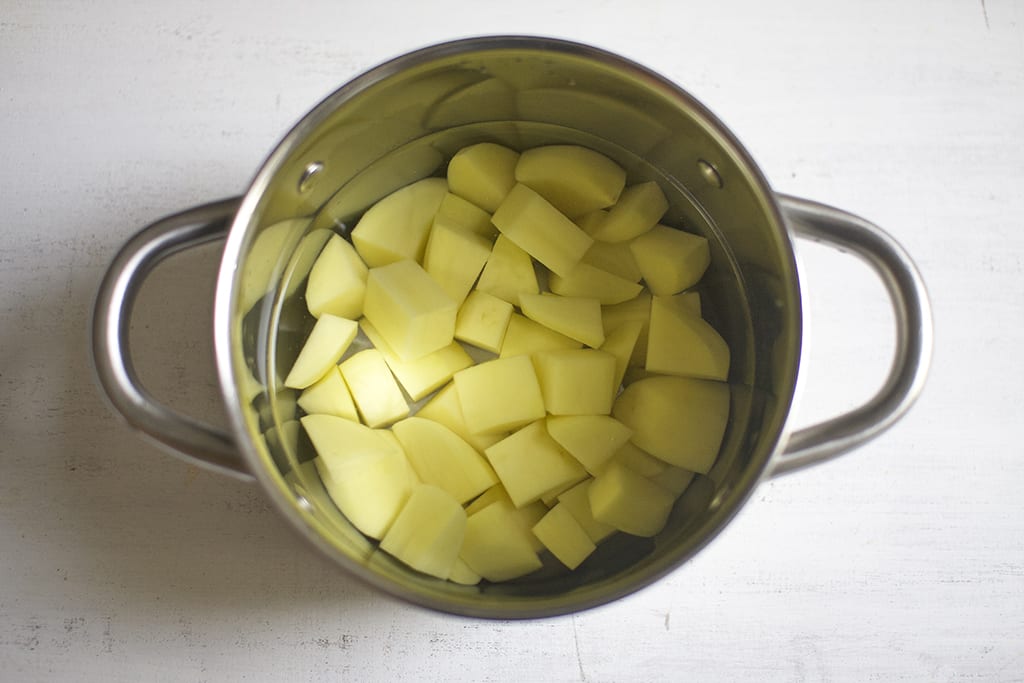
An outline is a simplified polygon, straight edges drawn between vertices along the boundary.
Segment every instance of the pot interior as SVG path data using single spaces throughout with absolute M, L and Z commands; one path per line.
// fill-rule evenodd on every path
M 448 612 L 489 617 L 532 617 L 569 612 L 603 603 L 647 585 L 688 558 L 719 531 L 755 487 L 781 439 L 795 384 L 800 338 L 800 302 L 791 246 L 766 182 L 737 141 L 706 109 L 674 85 L 629 61 L 589 47 L 547 39 L 510 37 L 463 40 L 411 53 L 364 74 L 328 97 L 292 130 L 259 172 L 239 211 L 225 253 L 221 277 L 232 280 L 226 301 L 218 301 L 218 328 L 227 327 L 226 348 L 219 348 L 225 395 L 247 459 L 278 508 L 306 536 L 353 573 L 399 597 Z M 717 463 L 707 476 L 698 476 L 681 497 L 664 532 L 649 540 L 620 534 L 606 541 L 573 573 L 551 560 L 539 572 L 514 582 L 466 587 L 420 575 L 383 553 L 345 520 L 327 495 L 310 460 L 316 455 L 300 426 L 297 394 L 282 383 L 313 323 L 303 297 L 305 279 L 321 247 L 332 234 L 346 235 L 366 207 L 398 188 L 426 176 L 443 176 L 449 159 L 460 148 L 484 140 L 519 149 L 554 143 L 581 144 L 606 154 L 627 169 L 629 183 L 657 180 L 671 203 L 663 223 L 706 236 L 712 247 L 712 264 L 699 286 L 705 316 L 731 346 L 731 418 Z

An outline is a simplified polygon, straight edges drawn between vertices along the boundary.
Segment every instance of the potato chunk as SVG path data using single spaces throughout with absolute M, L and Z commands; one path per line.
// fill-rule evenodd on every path
M 337 364 L 354 339 L 358 331 L 358 324 L 354 321 L 325 313 L 318 319 L 298 355 L 284 383 L 287 388 L 303 389 L 313 384 L 326 374 L 328 370 Z
M 397 356 L 404 361 L 414 360 L 452 344 L 458 306 L 433 279 L 416 262 L 405 260 L 370 270 L 367 281 L 364 315 L 383 337 Z
M 565 349 L 579 349 L 583 344 L 517 313 L 512 313 L 500 351 L 501 358 L 532 354 L 539 351 Z
M 562 277 L 553 273 L 549 279 L 549 286 L 552 293 L 569 297 L 596 297 L 601 305 L 613 305 L 632 299 L 639 295 L 643 289 L 641 285 L 611 273 L 585 262 L 581 262 L 575 266 L 568 276 Z
M 417 416 L 437 422 L 446 426 L 482 454 L 485 448 L 503 439 L 506 433 L 488 434 L 476 434 L 470 431 L 465 422 L 454 383 L 449 383 L 440 390 L 417 412 Z
M 621 242 L 630 240 L 651 230 L 664 215 L 669 205 L 661 189 L 656 182 L 650 181 L 625 188 L 616 204 L 610 208 L 607 215 L 595 228 L 591 234 L 594 239 L 607 242 Z
M 377 202 L 365 212 L 351 232 L 351 237 L 357 251 L 369 267 L 375 268 L 406 259 L 422 262 L 430 228 L 439 206 L 448 190 L 446 180 L 438 178 L 427 178 L 401 188 Z
M 522 293 L 535 294 L 540 292 L 535 269 L 529 255 L 504 235 L 498 235 L 475 288 L 515 305 L 519 305 L 519 298 Z
M 490 255 L 491 249 L 491 241 L 469 230 L 451 222 L 435 219 L 426 248 L 423 264 L 425 270 L 457 304 L 461 304 L 472 288 Z
M 370 427 L 379 427 L 387 425 L 408 415 L 409 411 L 408 405 L 396 381 L 388 367 L 380 351 L 376 349 L 366 349 L 350 357 L 339 366 L 340 372 L 351 392 L 354 401 L 363 421 Z
M 630 247 L 645 282 L 652 293 L 657 296 L 667 296 L 675 294 L 696 284 L 703 275 L 710 263 L 710 249 L 706 238 L 662 225 L 656 225 L 651 230 L 631 241 Z
M 600 470 L 602 465 L 628 443 L 632 430 L 608 415 L 584 415 L 558 416 L 552 415 L 547 418 L 546 425 L 548 432 L 554 440 L 582 464 L 587 471 L 593 474 Z
M 672 493 L 637 473 L 617 463 L 612 463 L 599 475 L 595 478 L 588 491 L 588 495 L 595 520 L 611 526 L 623 532 L 642 537 L 654 536 L 664 528 L 676 498 Z
M 360 323 L 364 333 L 376 349 L 380 351 L 386 363 L 402 387 L 413 401 L 417 401 L 447 383 L 456 372 L 473 365 L 472 359 L 458 343 L 454 342 L 436 351 L 410 361 L 405 361 L 398 357 L 387 342 L 371 323 L 364 318 Z
M 494 143 L 485 142 L 466 147 L 458 151 L 449 162 L 447 174 L 448 184 L 452 192 L 488 212 L 494 212 L 515 184 L 514 170 L 519 157 L 518 152 Z
M 573 217 L 610 206 L 617 200 L 625 184 L 626 174 L 620 166 L 604 155 L 585 147 L 574 145 L 549 145 L 529 149 L 521 153 L 515 169 L 516 180 L 536 191 L 562 213 Z
M 496 501 L 469 516 L 460 556 L 471 569 L 487 580 L 496 582 L 510 580 L 530 573 L 540 568 L 542 564 L 534 548 L 530 531 L 523 528 L 516 516 L 515 508 L 507 501 Z
M 463 508 L 448 493 L 437 487 L 425 484 L 415 486 L 401 511 L 381 541 L 380 547 L 412 568 L 438 578 L 447 579 L 457 559 L 465 537 L 467 518 Z
M 434 219 L 459 225 L 491 241 L 497 236 L 497 230 L 491 223 L 490 214 L 469 201 L 449 192 L 442 199 Z
M 545 407 L 536 372 L 527 356 L 494 359 L 457 372 L 453 378 L 465 422 L 471 433 L 486 434 L 504 432 L 520 427 L 545 416 Z
M 522 507 L 539 499 L 546 492 L 560 486 L 584 479 L 587 475 L 582 466 L 559 446 L 548 433 L 543 420 L 537 420 L 486 449 L 485 454 L 515 506 Z
M 557 498 L 559 504 L 568 510 L 595 544 L 599 543 L 616 532 L 615 528 L 596 520 L 593 516 L 589 498 L 589 489 L 593 482 L 593 478 L 587 478 L 561 493 Z
M 556 558 L 569 569 L 576 569 L 597 547 L 583 528 L 572 515 L 568 508 L 561 504 L 556 504 L 533 528 L 533 532 Z
M 512 304 L 479 290 L 473 290 L 467 297 L 460 308 L 456 321 L 455 338 L 464 342 L 495 353 L 500 352 L 513 311 Z
M 656 296 L 652 299 L 646 369 L 651 372 L 726 381 L 729 372 L 730 352 L 728 345 L 715 329 L 699 316 L 681 307 L 676 301 Z
M 604 342 L 605 336 L 603 328 L 601 307 L 598 299 L 585 297 L 566 297 L 554 295 L 534 294 L 523 294 L 520 298 L 520 305 L 525 316 L 553 330 L 593 348 L 600 347 Z
M 587 415 L 606 414 L 610 412 L 614 395 L 612 384 L 615 371 L 615 358 L 604 351 L 588 349 L 572 350 L 545 351 L 534 354 L 533 359 L 547 411 L 554 415 Z
M 320 380 L 302 392 L 297 401 L 298 405 L 308 414 L 323 414 L 339 416 L 357 422 L 359 421 L 358 413 L 348 388 L 343 379 L 337 366 L 333 366 Z
M 394 424 L 392 430 L 402 445 L 409 461 L 422 482 L 435 485 L 445 490 L 460 503 L 465 503 L 497 483 L 498 479 L 488 462 L 470 445 L 449 429 L 441 424 L 421 417 L 409 417 Z
M 364 295 L 368 269 L 351 244 L 339 236 L 334 234 L 327 242 L 314 263 L 309 275 L 305 292 L 305 297 L 308 310 L 316 319 L 326 312 L 344 318 L 356 319 L 362 315 Z

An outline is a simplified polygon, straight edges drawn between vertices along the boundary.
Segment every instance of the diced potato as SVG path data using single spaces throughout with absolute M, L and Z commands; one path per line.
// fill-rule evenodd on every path
M 557 504 L 532 528 L 534 533 L 551 553 L 563 564 L 570 569 L 576 569 L 597 547 L 565 505 Z
M 549 279 L 549 287 L 552 293 L 567 297 L 596 297 L 601 305 L 612 305 L 633 299 L 640 294 L 643 288 L 640 284 L 630 281 L 582 261 L 575 266 L 568 276 L 562 277 L 552 273 Z
M 337 364 L 358 333 L 358 325 L 355 321 L 325 313 L 318 319 L 298 355 L 284 383 L 287 388 L 303 389 L 315 383 Z
M 532 356 L 546 409 L 550 413 L 556 415 L 589 415 L 606 414 L 610 412 L 614 395 L 612 385 L 615 369 L 615 358 L 604 351 L 587 349 L 538 352 Z
M 307 415 L 300 420 L 318 455 L 314 462 L 328 493 L 338 508 L 356 528 L 368 536 L 379 540 L 387 532 L 417 482 L 416 476 L 402 451 L 381 432 L 340 417 L 328 415 Z
M 392 430 L 404 449 L 410 463 L 423 483 L 432 484 L 445 490 L 461 504 L 470 500 L 497 483 L 498 479 L 488 462 L 469 444 L 442 424 L 420 417 L 409 417 L 394 424 Z
M 471 569 L 485 579 L 494 582 L 509 580 L 523 576 L 541 568 L 542 564 L 534 548 L 530 531 L 522 527 L 511 504 L 505 501 L 496 501 L 469 516 L 460 556 Z
M 595 241 L 584 256 L 582 261 L 634 283 L 639 282 L 642 278 L 642 274 L 637 264 L 630 248 L 631 242 L 621 242 L 615 243 Z
M 364 315 L 384 338 L 397 356 L 403 360 L 414 360 L 452 344 L 458 306 L 432 278 L 416 262 L 405 260 L 370 270 L 367 281 Z
M 458 151 L 449 162 L 447 174 L 448 184 L 452 192 L 488 212 L 494 212 L 515 184 L 514 170 L 519 157 L 518 152 L 494 143 L 485 142 L 466 147 Z
M 461 585 L 472 586 L 477 584 L 481 581 L 482 577 L 474 571 L 459 556 L 456 560 L 448 576 L 448 580 Z
M 435 221 L 442 220 L 460 225 L 492 242 L 499 232 L 490 221 L 490 214 L 469 201 L 449 192 L 443 198 L 435 216 Z
M 521 293 L 535 294 L 540 291 L 533 263 L 529 255 L 504 235 L 499 235 L 496 240 L 476 286 L 478 290 L 485 292 L 514 305 L 519 305 L 519 297 Z
M 447 383 L 456 372 L 473 365 L 473 360 L 459 344 L 454 341 L 443 348 L 411 361 L 403 361 L 391 348 L 387 342 L 371 323 L 364 318 L 359 323 L 368 339 L 381 354 L 390 369 L 406 392 L 415 402 Z
M 408 405 L 398 385 L 379 350 L 375 349 L 367 349 L 353 355 L 338 366 L 342 376 L 351 393 L 362 420 L 369 426 L 375 428 L 387 425 L 408 415 L 409 411 Z
M 655 475 L 649 477 L 652 481 L 666 489 L 678 498 L 683 493 L 695 477 L 695 473 L 691 471 L 669 465 L 661 472 Z
M 640 321 L 641 329 L 628 365 L 635 366 L 641 366 L 645 365 L 648 340 L 651 303 L 652 298 L 649 292 L 644 291 L 635 299 L 615 305 L 602 307 L 602 323 L 606 335 L 628 321 Z
M 311 315 L 318 318 L 325 313 L 345 318 L 356 319 L 362 315 L 364 295 L 368 269 L 351 244 L 339 236 L 334 234 L 327 242 L 314 263 L 309 275 L 305 292 L 306 305 Z
M 501 358 L 532 354 L 540 351 L 566 349 L 579 349 L 583 344 L 517 313 L 512 313 L 500 351 Z
M 594 518 L 623 532 L 642 537 L 654 536 L 663 529 L 676 499 L 672 493 L 637 473 L 617 463 L 612 463 L 594 479 L 589 489 L 588 494 Z
M 656 225 L 650 230 L 630 242 L 630 247 L 645 282 L 652 293 L 657 296 L 670 296 L 690 287 L 698 282 L 710 264 L 709 244 L 706 238 L 662 225 Z
M 471 433 L 488 434 L 510 431 L 545 416 L 545 406 L 536 372 L 528 357 L 518 356 L 491 360 L 457 372 L 453 378 L 465 422 Z
M 485 448 L 501 440 L 506 434 L 502 433 L 489 435 L 471 433 L 465 422 L 454 383 L 450 383 L 444 387 L 417 412 L 417 416 L 437 422 L 446 426 L 458 435 L 482 454 Z
M 351 232 L 351 237 L 357 251 L 368 266 L 374 268 L 403 260 L 422 262 L 430 228 L 441 202 L 449 189 L 445 180 L 440 178 L 426 178 L 401 188 L 377 202 L 365 212 Z
M 568 482 L 581 480 L 586 477 L 586 472 L 578 462 L 561 448 L 547 432 L 543 420 L 537 420 L 485 450 L 485 454 L 515 506 L 522 507 L 539 499 L 545 492 Z
M 514 508 L 514 516 L 528 537 L 535 552 L 540 552 L 544 546 L 532 533 L 532 527 L 547 513 L 548 509 L 545 505 L 538 501 L 516 508 L 503 485 L 499 483 L 490 488 L 465 507 L 467 515 L 472 515 L 497 501 L 503 501 Z
M 461 304 L 473 287 L 491 253 L 491 241 L 454 223 L 439 219 L 435 219 L 428 241 L 423 264 L 425 270 L 457 304 Z
M 624 189 L 615 205 L 610 208 L 607 217 L 597 226 L 592 234 L 594 239 L 607 242 L 621 242 L 630 240 L 651 230 L 667 211 L 669 204 L 657 182 L 650 181 L 630 186 Z
M 626 172 L 611 159 L 593 150 L 578 145 L 550 145 L 528 149 L 521 154 L 515 169 L 516 180 L 534 190 L 565 215 L 575 217 L 610 206 L 616 202 L 625 184 Z
M 464 510 L 448 493 L 437 487 L 425 483 L 415 486 L 401 511 L 380 543 L 382 549 L 416 570 L 441 579 L 447 579 L 457 559 L 465 537 L 467 520 Z
M 700 317 L 688 311 L 682 310 L 673 300 L 655 296 L 652 300 L 646 369 L 650 372 L 726 381 L 729 372 L 730 352 L 728 345 L 715 329 Z
M 547 418 L 546 423 L 547 431 L 553 439 L 582 464 L 587 471 L 593 474 L 599 471 L 607 460 L 627 444 L 633 431 L 615 419 L 606 415 L 584 415 L 556 416 L 552 415 Z
M 617 531 L 614 527 L 598 521 L 593 517 L 589 497 L 589 489 L 593 482 L 593 478 L 587 478 L 562 493 L 558 497 L 558 503 L 563 507 L 568 510 L 595 544 L 599 543 Z
M 356 422 L 360 420 L 350 392 L 337 366 L 333 366 L 320 380 L 303 391 L 298 400 L 298 405 L 308 414 L 322 414 L 338 416 Z
M 627 442 L 619 448 L 607 464 L 618 463 L 645 477 L 652 479 L 672 467 L 663 461 L 650 455 L 631 442 Z
M 596 298 L 580 297 L 569 297 L 541 294 L 521 294 L 520 305 L 525 316 L 553 330 L 593 348 L 601 347 L 605 339 L 600 302 Z
M 612 412 L 615 417 L 633 430 L 632 442 L 650 454 L 675 466 L 705 474 L 711 469 L 720 449 L 730 410 L 730 392 L 727 384 L 708 380 L 669 376 L 651 376 L 629 385 L 616 400 Z
M 461 306 L 456 319 L 455 338 L 464 342 L 495 353 L 499 353 L 513 312 L 512 304 L 480 290 L 475 290 L 470 293 Z
M 603 209 L 599 209 L 574 218 L 574 221 L 577 225 L 581 229 L 589 235 L 593 236 L 593 233 L 597 230 L 599 225 L 607 218 L 608 211 Z
M 492 222 L 501 233 L 553 272 L 565 277 L 582 258 L 593 242 L 592 238 L 538 194 L 524 185 L 518 184 L 513 187 L 492 216 Z
M 613 381 L 613 390 L 616 394 L 622 384 L 625 373 L 644 327 L 643 322 L 639 320 L 628 320 L 623 322 L 617 327 L 606 333 L 605 343 L 599 349 L 614 356 L 616 363 Z

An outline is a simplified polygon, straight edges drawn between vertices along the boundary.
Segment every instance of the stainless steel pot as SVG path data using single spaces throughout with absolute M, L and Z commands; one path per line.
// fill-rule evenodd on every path
M 647 585 L 681 565 L 720 532 L 762 480 L 832 458 L 878 435 L 901 417 L 921 391 L 931 353 L 932 329 L 925 287 L 911 259 L 896 242 L 873 224 L 837 209 L 773 192 L 741 144 L 704 106 L 667 79 L 613 54 L 581 44 L 534 37 L 485 37 L 449 42 L 403 55 L 354 78 L 320 103 L 288 133 L 259 170 L 244 196 L 186 210 L 146 227 L 126 244 L 113 262 L 99 293 L 92 326 L 97 376 L 116 410 L 146 435 L 193 462 L 259 483 L 280 513 L 305 537 L 352 574 L 400 598 L 441 611 L 494 618 L 527 618 L 567 613 L 606 603 Z M 462 146 L 486 139 L 520 149 L 555 142 L 585 144 L 614 158 L 628 170 L 632 182 L 655 179 L 667 190 L 671 204 L 666 221 L 706 235 L 713 245 L 712 265 L 701 286 L 707 314 L 731 346 L 732 415 L 719 458 L 709 476 L 697 478 L 681 498 L 665 531 L 652 540 L 617 536 L 574 573 L 546 572 L 504 585 L 460 586 L 417 574 L 381 552 L 343 519 L 308 464 L 313 454 L 298 425 L 294 393 L 281 383 L 311 323 L 302 300 L 302 283 L 320 247 L 333 230 L 345 234 L 353 219 L 380 197 L 420 177 L 443 173 L 447 159 Z M 791 240 L 794 236 L 830 244 L 865 259 L 885 283 L 895 312 L 896 352 L 891 372 L 878 393 L 862 407 L 796 433 L 787 428 L 801 352 L 801 299 Z M 227 433 L 167 409 L 140 386 L 127 344 L 133 297 L 153 265 L 177 251 L 226 236 L 216 295 L 214 337 L 220 384 L 232 428 Z

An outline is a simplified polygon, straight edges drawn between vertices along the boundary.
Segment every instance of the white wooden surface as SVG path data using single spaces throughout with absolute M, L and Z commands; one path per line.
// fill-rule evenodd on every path
M 1016 0 L 949 0 L 634 2 L 405 3 L 400 0 L 224 3 L 0 2 L 0 582 L 0 680 L 679 681 L 1024 681 L 1024 363 L 1024 5 Z M 842 206 L 881 223 L 914 254 L 931 288 L 938 336 L 933 371 L 924 396 L 906 419 L 882 438 L 839 462 L 766 484 L 717 542 L 662 583 L 616 604 L 572 617 L 525 623 L 493 623 L 438 615 L 395 602 L 340 573 L 302 543 L 268 508 L 257 489 L 191 468 L 142 441 L 111 415 L 92 382 L 86 331 L 96 285 L 115 249 L 138 227 L 173 210 L 239 192 L 280 135 L 316 101 L 357 72 L 395 54 L 446 38 L 503 31 L 570 37 L 621 52 L 670 76 L 707 103 L 745 142 L 776 188 Z M 825 417 L 869 396 L 889 361 L 891 320 L 879 283 L 847 256 L 801 245 L 810 332 L 798 424 Z M 162 266 L 144 292 L 135 336 L 144 377 L 168 401 L 213 419 L 219 414 L 210 357 L 210 300 L 217 253 L 214 246 Z

